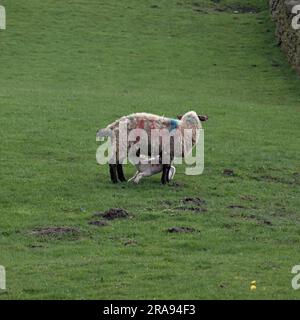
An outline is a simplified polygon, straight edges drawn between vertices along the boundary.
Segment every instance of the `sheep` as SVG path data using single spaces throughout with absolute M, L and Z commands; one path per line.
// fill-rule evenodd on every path
M 153 158 L 149 158 L 143 155 L 140 155 L 140 163 L 139 163 L 135 165 L 137 170 L 137 171 L 133 177 L 128 180 L 128 182 L 132 181 L 138 184 L 141 178 L 143 177 L 147 177 L 151 176 L 160 172 L 162 172 L 163 168 L 163 164 L 156 163 L 158 164 L 152 163 L 154 159 Z M 168 180 L 172 180 L 176 172 L 176 168 L 172 165 L 169 172 Z
M 113 148 L 112 153 L 112 158 L 115 161 L 109 161 L 110 176 L 113 183 L 117 183 L 119 181 L 126 181 L 123 171 L 122 164 L 130 149 L 140 138 L 139 134 L 136 135 L 136 140 L 134 141 L 127 139 L 124 140 L 124 132 L 120 133 L 120 127 L 126 127 L 127 138 L 132 130 L 146 132 L 148 141 L 148 155 L 151 155 L 152 146 L 151 143 L 151 132 L 153 129 L 157 129 L 161 132 L 163 130 L 169 131 L 178 130 L 184 137 L 184 129 L 192 129 L 192 146 L 194 146 L 197 140 L 197 130 L 202 128 L 201 121 L 205 121 L 209 118 L 206 116 L 198 116 L 193 110 L 177 117 L 179 119 L 174 119 L 147 113 L 136 113 L 126 116 L 124 116 L 110 124 L 106 128 L 97 130 L 96 140 L 100 142 L 102 137 L 110 136 L 112 140 L 112 144 Z M 164 184 L 169 182 L 169 171 L 171 167 L 171 162 L 174 157 L 174 141 L 170 148 L 170 163 L 162 164 L 162 173 L 161 182 Z M 159 161 L 161 162 L 164 150 L 162 150 L 162 139 L 160 136 L 158 148 Z M 136 156 L 140 155 L 139 150 Z

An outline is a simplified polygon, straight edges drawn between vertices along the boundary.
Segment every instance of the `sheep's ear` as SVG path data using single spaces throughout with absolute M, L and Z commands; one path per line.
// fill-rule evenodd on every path
M 177 119 L 181 120 L 183 116 L 181 115 L 177 115 Z
M 208 120 L 208 116 L 206 115 L 198 115 L 199 120 L 202 121 L 207 121 Z

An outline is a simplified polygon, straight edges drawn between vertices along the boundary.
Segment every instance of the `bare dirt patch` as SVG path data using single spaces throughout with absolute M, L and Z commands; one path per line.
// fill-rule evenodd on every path
M 202 212 L 206 212 L 208 210 L 202 205 L 206 205 L 206 201 L 203 199 L 199 197 L 191 197 L 187 196 L 182 199 L 178 201 L 164 200 L 161 201 L 162 205 L 169 207 L 165 210 L 168 211 L 189 211 L 198 213 Z
M 128 218 L 130 217 L 129 213 L 125 210 L 121 208 L 112 208 L 104 212 L 98 212 L 94 213 L 94 216 L 99 216 L 103 217 L 103 218 L 108 220 L 112 220 L 120 218 Z
M 200 206 L 207 203 L 206 202 L 206 201 L 198 197 L 186 197 L 180 201 L 185 204 L 191 204 L 195 205 Z
M 187 233 L 200 232 L 195 229 L 191 227 L 171 227 L 173 228 L 169 228 L 168 227 L 167 232 L 172 233 Z
M 231 176 L 229 177 L 235 176 L 234 170 L 232 169 L 226 168 L 228 169 L 224 169 L 223 171 L 223 175 L 226 176 Z
M 242 218 L 252 220 L 256 220 L 257 223 L 271 226 L 272 224 L 273 223 L 269 220 L 265 218 L 261 217 L 251 214 L 252 215 L 244 216 L 243 214 Z

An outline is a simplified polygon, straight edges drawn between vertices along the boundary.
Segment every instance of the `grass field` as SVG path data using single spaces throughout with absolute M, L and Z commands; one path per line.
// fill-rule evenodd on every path
M 101 0 L 27 0 L 0 0 L 7 12 L 7 30 L 0 30 L 0 129 L 1 133 L 0 244 L 0 264 L 6 267 L 7 290 L 0 294 L 0 299 L 169 299 L 300 299 L 300 292 L 291 288 L 291 268 L 300 262 L 300 168 L 299 131 L 300 79 L 290 67 L 276 44 L 273 25 L 268 12 L 267 1 L 133 0 L 123 1 Z M 179 166 L 173 183 L 162 187 L 159 175 L 143 180 L 140 185 L 110 183 L 107 166 L 98 166 L 95 159 L 95 131 L 123 115 L 139 111 L 151 112 L 172 117 L 190 110 L 210 116 L 205 126 L 205 170 L 202 176 L 184 176 L 184 166 Z M 131 214 L 131 219 L 117 219 L 102 227 L 88 224 L 94 212 L 117 207 L 125 209 Z M 42 236 L 32 232 L 36 228 L 56 227 L 76 227 L 77 233 Z M 170 227 L 192 227 L 198 231 L 191 233 L 167 233 Z M 199 197 L 206 202 L 200 206 L 181 202 L 186 197 Z M 135 171 L 131 164 L 124 169 L 129 178 Z M 251 280 L 257 280 L 257 290 L 249 291 Z M 224 168 L 234 170 L 234 175 L 223 175 Z

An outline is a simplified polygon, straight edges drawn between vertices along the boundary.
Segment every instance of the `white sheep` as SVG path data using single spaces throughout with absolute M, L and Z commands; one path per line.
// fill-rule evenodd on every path
M 190 111 L 181 116 L 178 116 L 178 119 L 174 119 L 147 113 L 137 113 L 122 117 L 106 127 L 106 128 L 97 130 L 96 140 L 100 142 L 102 137 L 110 136 L 112 140 L 112 147 L 113 145 L 112 155 L 115 160 L 115 163 L 109 163 L 111 179 L 113 183 L 117 183 L 119 178 L 120 181 L 126 181 L 123 171 L 122 164 L 124 160 L 123 156 L 128 156 L 128 152 L 132 146 L 138 141 L 138 136 L 136 141 L 122 140 L 122 133 L 120 137 L 120 127 L 125 125 L 127 130 L 127 136 L 129 135 L 131 130 L 138 130 L 142 129 L 146 132 L 148 139 L 148 155 L 155 156 L 151 154 L 151 132 L 153 129 L 173 131 L 174 130 L 179 130 L 183 137 L 184 135 L 184 129 L 192 129 L 192 148 L 195 144 L 197 139 L 198 130 L 202 128 L 201 121 L 205 121 L 209 118 L 206 116 L 198 116 L 194 111 Z M 171 144 L 170 151 L 170 162 L 167 164 L 162 164 L 162 183 L 164 184 L 169 181 L 169 172 L 174 155 L 174 145 Z M 158 148 L 158 154 L 160 157 L 160 164 L 162 157 L 162 142 L 160 138 Z M 189 153 L 192 150 L 188 150 Z

